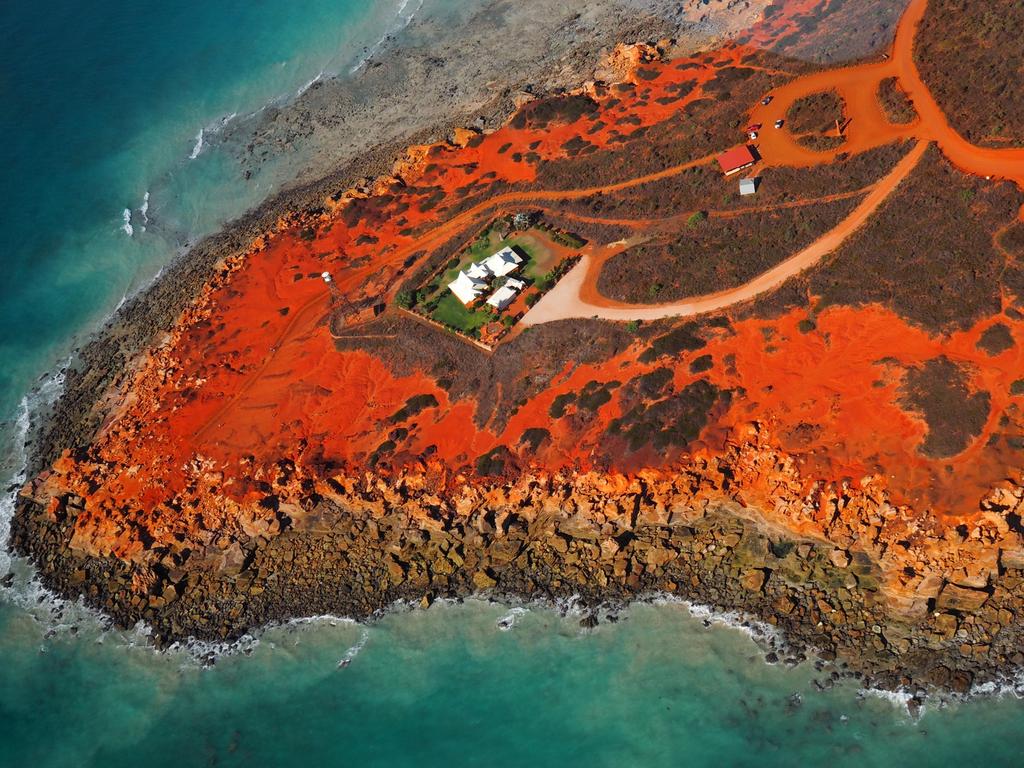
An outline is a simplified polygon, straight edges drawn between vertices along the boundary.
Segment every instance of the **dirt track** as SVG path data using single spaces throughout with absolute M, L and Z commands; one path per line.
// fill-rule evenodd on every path
M 735 289 L 670 303 L 638 306 L 612 301 L 601 296 L 596 289 L 597 274 L 604 259 L 592 253 L 584 255 L 579 264 L 524 317 L 523 324 L 532 325 L 564 319 L 596 317 L 619 321 L 642 320 L 647 321 L 671 317 L 695 315 L 717 310 L 752 299 L 779 286 L 788 279 L 812 266 L 837 248 L 864 223 L 914 169 L 928 147 L 928 142 L 919 142 L 888 175 L 878 182 L 867 196 L 843 222 L 811 245 L 753 280 Z M 614 250 L 601 255 L 607 258 Z

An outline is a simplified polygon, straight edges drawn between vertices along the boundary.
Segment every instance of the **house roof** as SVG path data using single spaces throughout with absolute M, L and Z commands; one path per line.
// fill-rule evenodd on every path
M 737 171 L 757 161 L 750 147 L 746 145 L 740 145 L 718 155 L 717 159 L 724 173 L 729 174 Z
M 481 280 L 472 278 L 465 272 L 460 271 L 458 277 L 448 285 L 449 290 L 464 304 L 468 305 L 474 302 L 483 292 L 487 285 L 487 283 Z
M 521 280 L 511 279 L 498 289 L 488 298 L 486 303 L 499 309 L 503 309 L 511 303 L 520 290 L 526 286 Z
M 503 276 L 515 271 L 524 260 L 510 247 L 506 247 L 487 258 L 482 264 L 492 273 L 496 276 Z
M 487 280 L 493 275 L 484 262 L 471 264 L 470 266 L 466 271 L 466 273 L 470 278 L 480 280 Z
M 753 178 L 744 178 L 740 180 L 740 189 L 741 193 L 756 193 L 757 185 L 757 180 Z

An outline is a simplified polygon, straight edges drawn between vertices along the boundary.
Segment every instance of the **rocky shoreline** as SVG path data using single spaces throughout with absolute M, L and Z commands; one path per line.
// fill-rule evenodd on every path
M 963 694 L 984 683 L 1005 681 L 1012 669 L 1021 666 L 1019 612 L 1024 595 L 1024 552 L 998 549 L 998 569 L 973 586 L 935 582 L 932 598 L 901 600 L 884 563 L 851 536 L 843 547 L 839 530 L 798 532 L 745 501 L 732 479 L 750 471 L 749 463 L 778 459 L 755 439 L 716 460 L 695 459 L 676 473 L 649 472 L 630 477 L 605 473 L 532 472 L 498 482 L 450 475 L 440 466 L 387 478 L 369 473 L 314 481 L 286 460 L 270 483 L 262 517 L 242 511 L 231 530 L 204 530 L 171 546 L 156 546 L 129 560 L 99 555 L 71 539 L 84 501 L 73 493 L 49 498 L 44 479 L 25 494 L 11 534 L 14 547 L 39 563 L 45 582 L 61 595 L 79 595 L 126 627 L 144 621 L 159 647 L 187 639 L 231 641 L 257 626 L 304 616 L 330 614 L 366 620 L 399 601 L 428 603 L 435 599 L 477 596 L 514 600 L 576 600 L 589 612 L 583 625 L 595 622 L 599 608 L 663 593 L 723 611 L 739 611 L 780 630 L 792 660 L 816 655 L 836 677 L 856 676 L 867 688 Z M 881 508 L 851 494 L 850 515 L 878 514 Z

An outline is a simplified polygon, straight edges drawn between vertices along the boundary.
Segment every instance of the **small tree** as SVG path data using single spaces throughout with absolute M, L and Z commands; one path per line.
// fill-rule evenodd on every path
M 407 309 L 411 309 L 416 304 L 417 294 L 415 290 L 403 289 L 398 292 L 396 296 L 396 303 L 400 308 Z
M 515 230 L 522 231 L 526 230 L 531 226 L 533 218 L 532 214 L 525 212 L 518 212 L 512 218 L 512 226 Z
M 707 218 L 706 212 L 702 211 L 697 211 L 690 216 L 687 221 L 687 225 L 690 227 L 694 227 L 704 222 Z
M 635 335 L 639 330 L 641 326 L 641 321 L 637 320 L 632 320 L 627 323 L 626 328 L 627 332 Z

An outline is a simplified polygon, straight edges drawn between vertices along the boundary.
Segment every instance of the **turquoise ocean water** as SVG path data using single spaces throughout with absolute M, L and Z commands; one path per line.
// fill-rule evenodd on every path
M 51 600 L 32 584 L 29 568 L 2 555 L 0 574 L 14 568 L 14 587 L 0 589 L 0 766 L 251 766 L 255 765 L 442 766 L 931 765 L 1012 765 L 1020 762 L 1024 704 L 1010 694 L 935 708 L 912 720 L 898 704 L 847 685 L 819 692 L 813 666 L 768 666 L 750 636 L 732 627 L 705 623 L 678 604 L 633 606 L 620 622 L 582 633 L 577 618 L 548 608 L 514 609 L 477 602 L 395 613 L 369 626 L 326 619 L 273 629 L 204 668 L 188 650 L 155 654 L 140 633 L 111 631 L 94 614 Z M 183 247 L 264 198 L 302 162 L 301 147 L 245 183 L 232 153 L 217 140 L 222 126 L 290 98 L 318 76 L 347 72 L 383 34 L 399 29 L 418 2 L 341 0 L 139 3 L 11 0 L 0 5 L 0 207 L 4 223 L 0 251 L 0 402 L 6 487 L 23 455 L 14 441 L 32 389 L 129 293 L 148 282 Z

